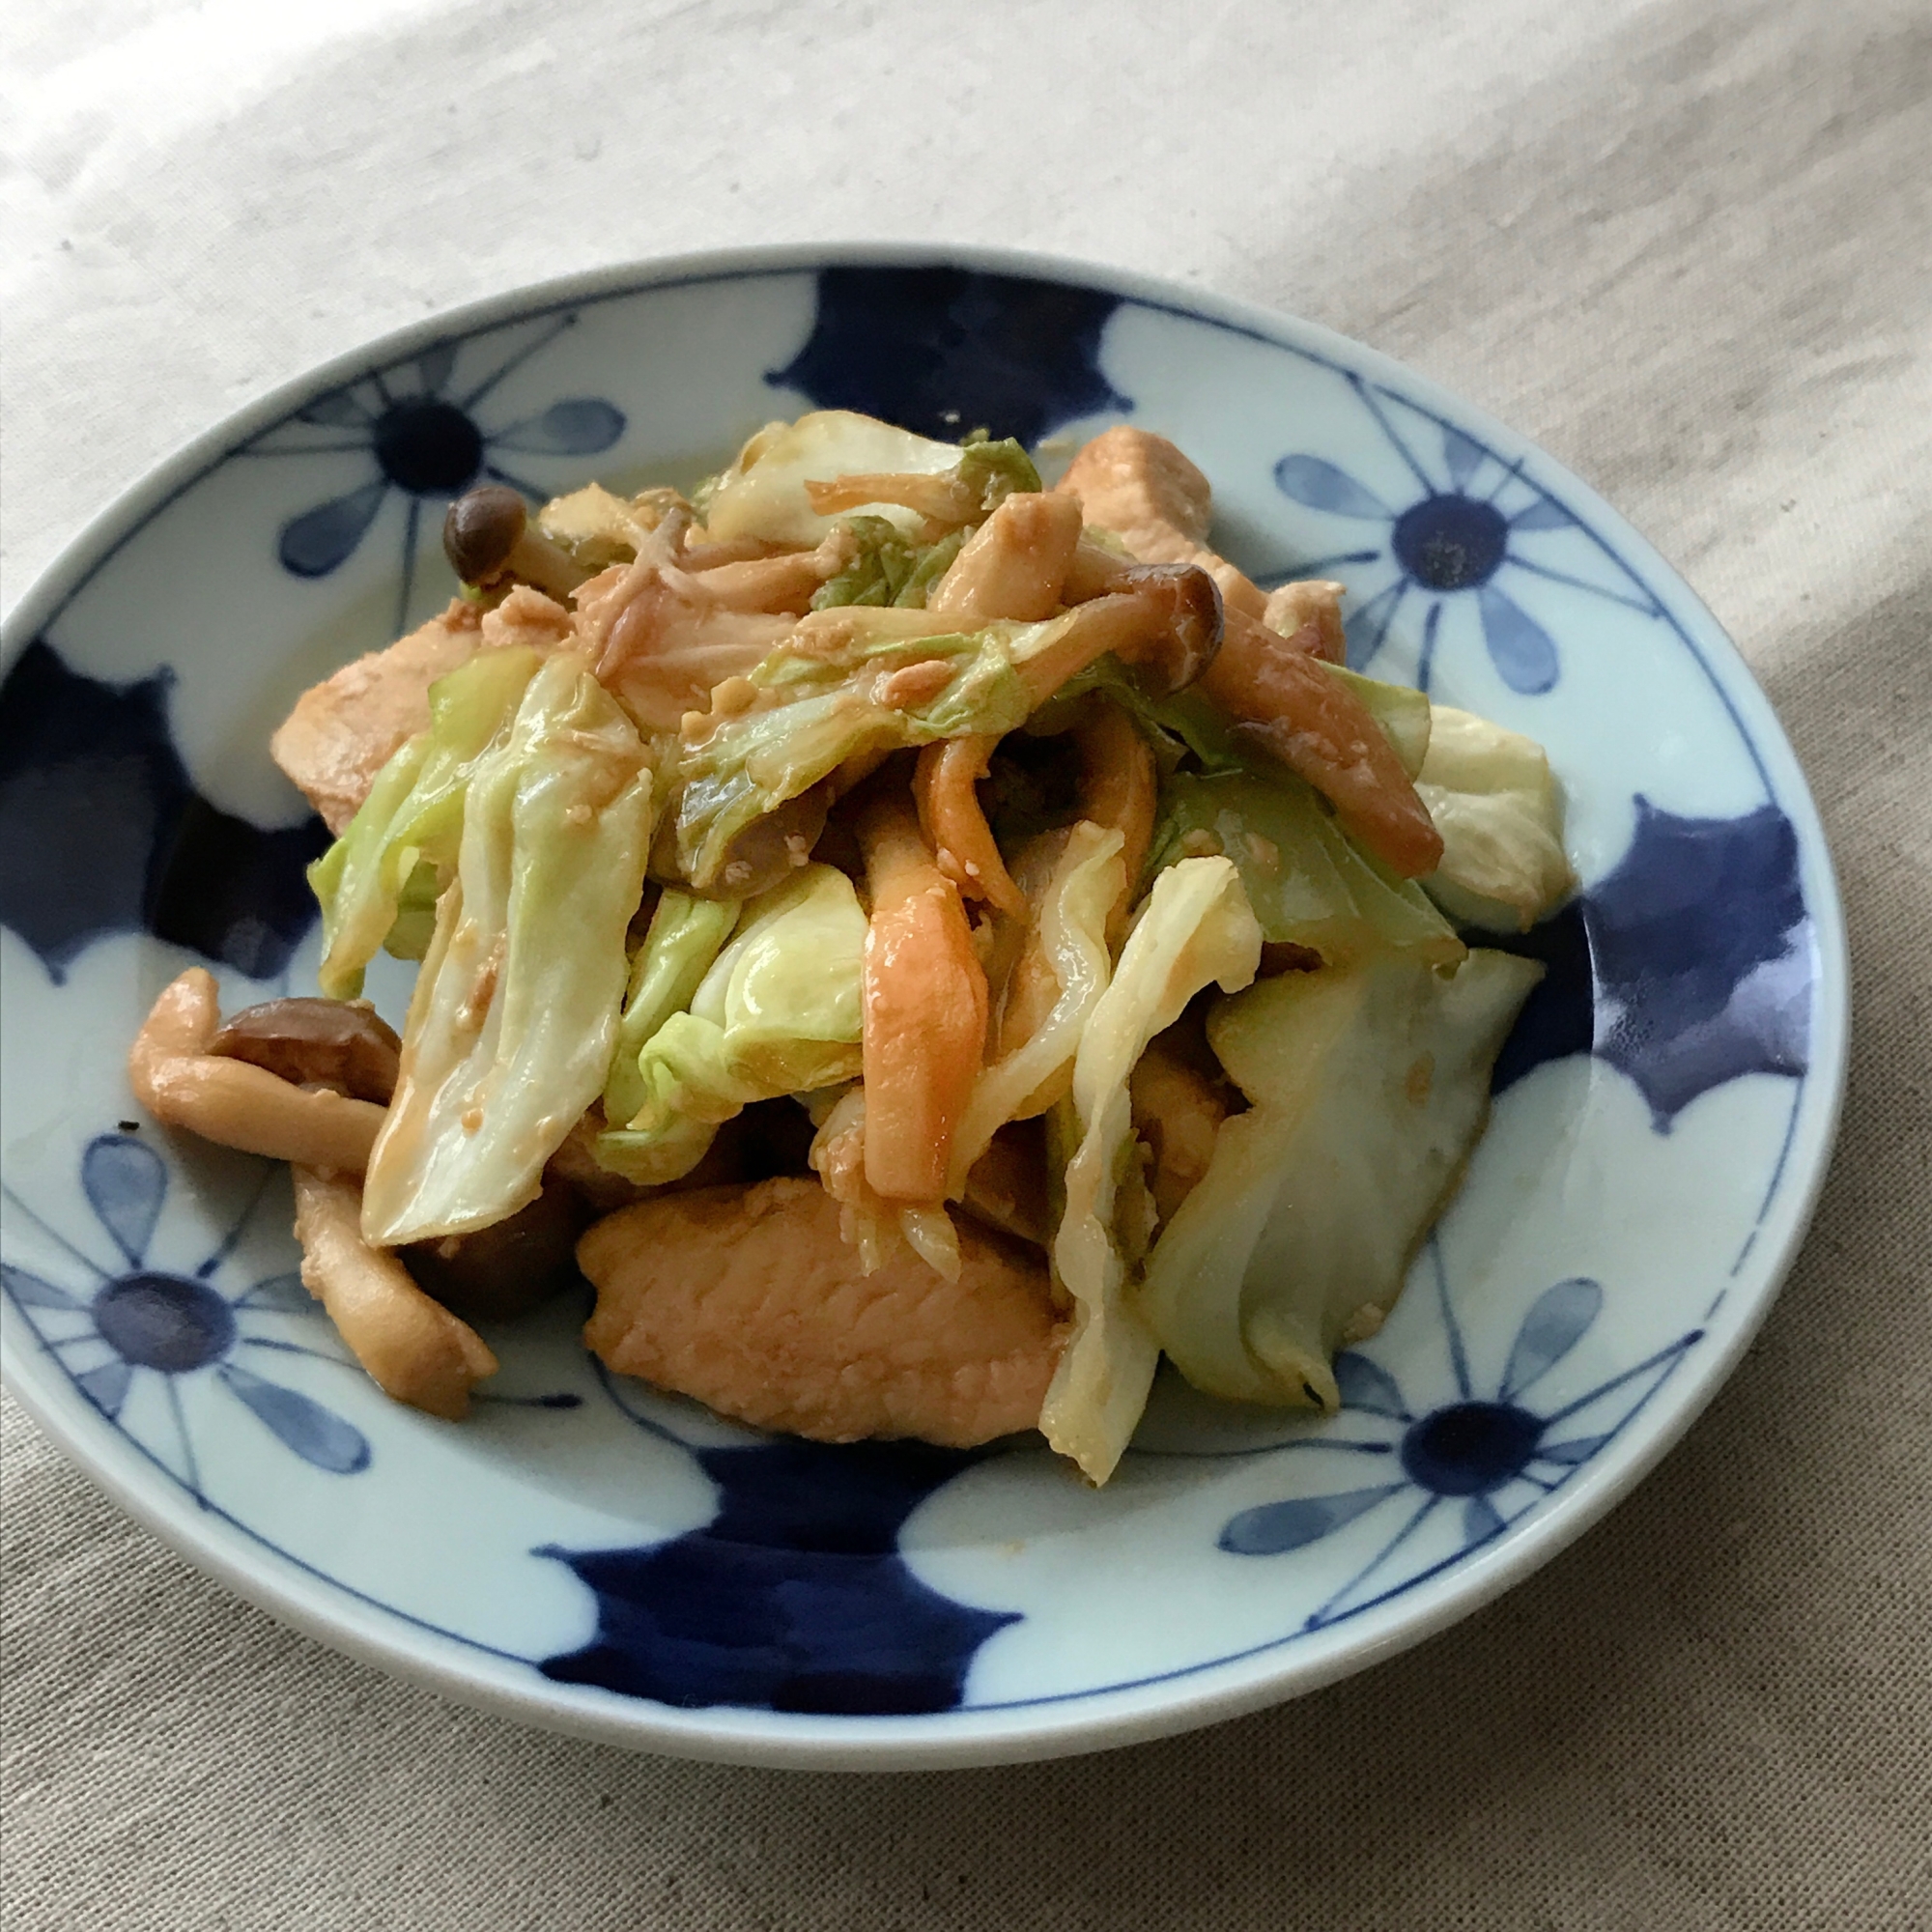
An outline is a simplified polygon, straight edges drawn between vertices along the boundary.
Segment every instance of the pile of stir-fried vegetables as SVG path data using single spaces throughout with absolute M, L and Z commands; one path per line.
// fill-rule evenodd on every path
M 587 1338 L 608 1361 L 750 1420 L 838 1439 L 895 1433 L 967 1443 L 1035 1424 L 1094 1482 L 1109 1476 L 1137 1424 L 1162 1351 L 1203 1391 L 1265 1404 L 1334 1406 L 1333 1350 L 1378 1326 L 1483 1128 L 1490 1066 L 1540 968 L 1462 934 L 1529 925 L 1570 893 L 1555 783 L 1530 741 L 1343 668 L 1337 584 L 1295 582 L 1266 595 L 1208 548 L 1208 485 L 1172 443 L 1125 427 L 1090 442 L 1052 492 L 1015 442 L 939 443 L 848 412 L 770 425 L 696 493 L 578 491 L 529 518 L 513 492 L 480 489 L 452 507 L 445 542 L 467 590 L 440 620 L 308 693 L 275 739 L 276 754 L 340 834 L 311 875 L 324 912 L 323 1000 L 277 1002 L 220 1026 L 206 974 L 185 974 L 159 1002 L 131 1059 L 137 1092 L 161 1119 L 294 1162 L 305 1276 L 379 1382 L 407 1402 L 453 1415 L 496 1359 L 466 1320 L 514 1312 L 584 1268 L 600 1292 Z M 400 1041 L 357 997 L 381 949 L 421 964 Z

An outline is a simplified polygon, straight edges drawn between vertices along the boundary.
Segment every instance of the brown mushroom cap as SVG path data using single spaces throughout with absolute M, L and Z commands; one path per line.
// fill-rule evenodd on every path
M 213 1054 L 252 1064 L 297 1086 L 324 1087 L 386 1107 L 399 1075 L 400 1039 L 367 1003 L 298 997 L 268 1002 L 237 1012 L 213 1037 L 207 1050 Z
M 1153 605 L 1167 620 L 1151 643 L 1134 653 L 1131 660 L 1162 696 L 1172 695 L 1189 686 L 1205 672 L 1219 650 L 1224 632 L 1223 599 L 1218 585 L 1205 570 L 1189 564 L 1134 565 L 1119 573 L 1108 586 L 1111 591 L 1131 593 Z
M 462 582 L 481 584 L 505 570 L 526 527 L 527 514 L 522 495 L 511 487 L 490 483 L 472 489 L 451 502 L 443 526 L 444 554 Z
M 470 1234 L 411 1244 L 398 1252 L 413 1279 L 426 1293 L 467 1322 L 513 1320 L 550 1299 L 576 1279 L 575 1244 L 591 1216 L 566 1182 L 553 1180 L 527 1206 L 503 1220 Z

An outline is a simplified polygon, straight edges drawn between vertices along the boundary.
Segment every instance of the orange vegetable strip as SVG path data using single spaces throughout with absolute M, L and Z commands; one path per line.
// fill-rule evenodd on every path
M 965 895 L 988 900 L 1000 911 L 1022 918 L 1028 910 L 1026 898 L 1011 879 L 979 803 L 975 784 L 987 774 L 990 756 L 999 740 L 994 734 L 975 734 L 934 743 L 921 751 L 913 785 L 922 829 L 938 855 L 940 867 Z
M 1156 769 L 1152 750 L 1125 711 L 1118 704 L 1105 700 L 1093 705 L 1073 733 L 1081 757 L 1080 815 L 1102 827 L 1122 831 L 1125 882 L 1123 902 L 1133 895 L 1151 844 L 1157 806 Z
M 1078 544 L 1082 527 L 1079 504 L 1070 497 L 1044 493 L 1016 493 L 1006 497 L 968 540 L 925 603 L 928 611 L 982 620 L 1007 619 L 1035 622 L 1048 618 L 1061 604 L 1063 588 Z
M 941 872 L 923 838 L 909 798 L 888 796 L 874 801 L 861 816 L 858 831 L 872 905 L 863 967 L 863 1072 L 867 1098 L 866 1179 L 875 1194 L 891 1202 L 936 1204 L 944 1199 L 952 1135 L 982 1064 L 989 994 L 957 889 Z
M 1402 877 L 1420 877 L 1434 870 L 1442 859 L 1442 840 L 1387 738 L 1359 699 L 1310 655 L 1250 617 L 1231 609 L 1226 611 L 1223 645 L 1200 682 L 1203 692 L 1232 717 L 1247 724 L 1258 743 L 1330 798 L 1345 828 Z

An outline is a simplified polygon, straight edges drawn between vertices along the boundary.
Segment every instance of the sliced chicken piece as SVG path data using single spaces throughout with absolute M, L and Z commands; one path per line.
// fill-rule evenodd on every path
M 1119 425 L 1098 435 L 1081 448 L 1056 489 L 1078 498 L 1086 523 L 1114 534 L 1143 562 L 1192 564 L 1212 576 L 1228 608 L 1260 619 L 1266 609 L 1266 597 L 1247 576 L 1206 546 L 1211 514 L 1211 488 L 1205 474 L 1169 440 L 1132 426 Z
M 960 1276 L 950 1283 L 901 1246 L 867 1276 L 841 1238 L 839 1207 L 815 1180 L 785 1177 L 744 1187 L 663 1195 L 596 1223 L 579 1242 L 578 1263 L 599 1292 L 584 1339 L 609 1367 L 696 1398 L 749 1424 L 831 1441 L 910 1436 L 948 1446 L 968 1446 L 1036 1426 L 1062 1343 L 1043 1258 L 967 1221 L 959 1224 Z
M 332 833 L 340 834 L 362 803 L 382 767 L 407 740 L 429 725 L 428 693 L 431 684 L 468 660 L 482 643 L 478 608 L 456 598 L 444 612 L 385 649 L 355 660 L 303 694 L 270 742 L 272 758 L 317 810 Z

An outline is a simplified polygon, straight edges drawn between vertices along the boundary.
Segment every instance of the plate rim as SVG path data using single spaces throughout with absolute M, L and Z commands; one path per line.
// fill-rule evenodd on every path
M 1061 1702 L 896 1718 L 832 1718 L 719 1706 L 688 1711 L 593 1688 L 553 1684 L 446 1633 L 429 1634 L 265 1544 L 241 1525 L 211 1535 L 209 1513 L 142 1475 L 134 1448 L 109 1430 L 99 1441 L 24 1363 L 25 1350 L 10 1341 L 1 1379 L 60 1451 L 114 1503 L 240 1597 L 327 1646 L 461 1700 L 547 1729 L 674 1756 L 782 1768 L 920 1770 L 1025 1761 L 1122 1746 L 1222 1720 L 1305 1693 L 1410 1648 L 1480 1608 L 1553 1558 L 1623 1499 L 1681 1439 L 1733 1372 L 1771 1311 L 1812 1220 L 1836 1143 L 1849 1066 L 1852 979 L 1841 892 L 1816 800 L 1775 708 L 1723 626 L 1662 553 L 1584 480 L 1528 438 L 1413 367 L 1315 322 L 1179 281 L 1054 253 L 931 242 L 827 241 L 764 244 L 623 261 L 521 285 L 440 309 L 355 345 L 277 384 L 185 440 L 98 511 L 37 575 L 0 619 L 0 675 L 146 522 L 236 450 L 316 396 L 440 343 L 564 308 L 688 285 L 852 268 L 957 268 L 1082 287 L 1239 332 L 1291 353 L 1314 353 L 1408 392 L 1526 459 L 1665 592 L 1676 623 L 1767 771 L 1768 788 L 1798 833 L 1817 956 L 1809 1068 L 1793 1108 L 1790 1158 L 1809 1164 L 1766 1209 L 1749 1302 L 1698 1360 L 1671 1378 L 1673 1397 L 1552 1504 L 1378 1619 L 1342 1624 L 1148 1684 L 1096 1690 Z

